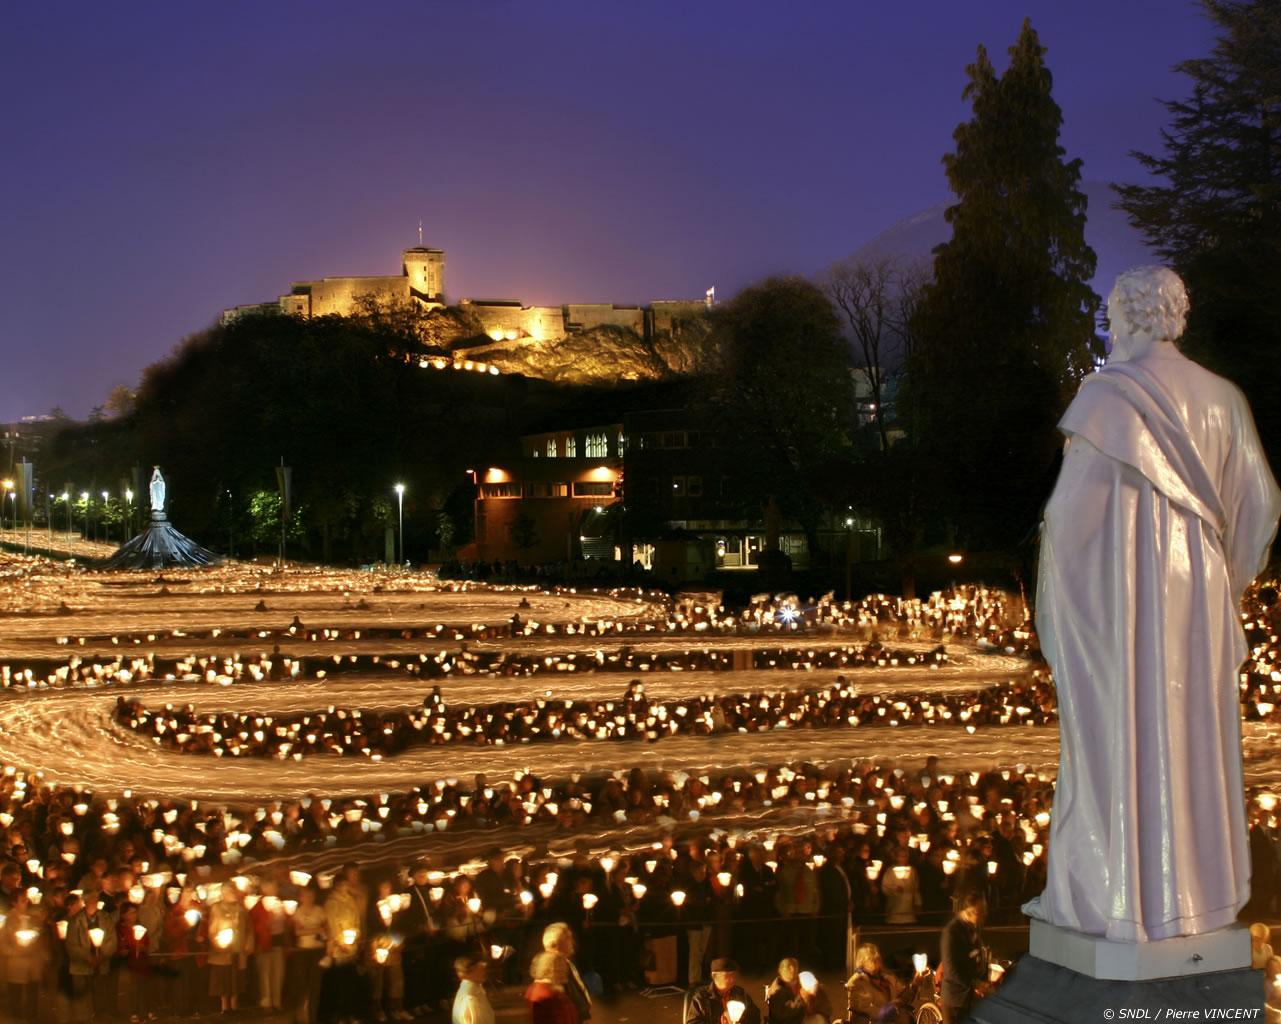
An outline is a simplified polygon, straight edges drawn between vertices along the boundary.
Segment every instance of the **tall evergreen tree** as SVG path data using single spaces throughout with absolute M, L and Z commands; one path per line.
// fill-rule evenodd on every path
M 1119 203 L 1153 248 L 1183 276 L 1190 290 L 1191 310 L 1183 347 L 1190 355 L 1237 382 L 1248 395 L 1273 467 L 1281 466 L 1281 0 L 1202 0 L 1202 7 L 1221 31 L 1210 55 L 1175 65 L 1191 82 L 1189 98 L 1164 104 L 1171 117 L 1161 155 L 1134 154 L 1143 167 L 1160 180 L 1156 185 L 1118 185 Z
M 956 151 L 943 157 L 949 183 L 958 200 L 946 213 L 953 237 L 935 250 L 932 282 L 926 285 L 913 324 L 917 339 L 905 399 L 900 405 L 937 494 L 945 497 L 937 511 L 964 545 L 1010 549 L 1027 536 L 1049 485 L 1058 441 L 1053 427 L 1077 383 L 1102 350 L 1094 329 L 1099 300 L 1089 285 L 1097 261 L 1084 236 L 1087 199 L 1080 189 L 1080 160 L 1067 160 L 1058 139 L 1063 116 L 1052 95 L 1044 49 L 1029 22 L 1025 21 L 1005 73 L 998 76 L 984 48 L 980 47 L 963 94 L 972 103 L 973 117 L 955 130 Z

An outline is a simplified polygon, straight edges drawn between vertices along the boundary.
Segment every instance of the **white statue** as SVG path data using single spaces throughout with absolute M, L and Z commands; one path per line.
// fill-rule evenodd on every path
M 166 485 L 157 465 L 153 470 L 153 474 L 150 480 L 149 486 L 150 500 L 152 512 L 158 514 L 163 514 L 164 510 L 166 493 Z
M 1266 461 L 1247 402 L 1237 388 L 1184 357 L 1173 343 L 1184 329 L 1188 303 L 1182 280 L 1166 267 L 1142 267 L 1121 274 L 1107 304 L 1114 342 L 1108 364 L 1085 380 L 1059 426 L 1068 439 L 1063 464 L 1043 522 L 1036 621 L 1044 653 L 1054 672 L 1060 704 L 1061 762 L 1052 817 L 1046 890 L 1024 910 L 1053 925 L 1128 943 L 1199 934 L 1229 926 L 1248 897 L 1251 871 L 1245 815 L 1237 671 L 1247 652 L 1239 612 L 1240 598 L 1265 562 L 1281 509 L 1281 495 Z

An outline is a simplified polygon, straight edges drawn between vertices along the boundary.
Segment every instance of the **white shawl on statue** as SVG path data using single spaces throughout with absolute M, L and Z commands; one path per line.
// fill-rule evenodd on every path
M 1036 618 L 1042 648 L 1054 672 L 1060 711 L 1061 759 L 1051 826 L 1047 888 L 1025 911 L 1050 923 L 1120 941 L 1136 941 L 1207 932 L 1230 924 L 1249 895 L 1250 867 L 1244 805 L 1237 671 L 1247 652 L 1239 612 L 1240 598 L 1265 561 L 1281 510 L 1281 495 L 1266 462 L 1247 403 L 1240 391 L 1161 342 L 1128 362 L 1112 363 L 1086 379 L 1059 426 L 1069 439 L 1060 475 L 1044 516 Z

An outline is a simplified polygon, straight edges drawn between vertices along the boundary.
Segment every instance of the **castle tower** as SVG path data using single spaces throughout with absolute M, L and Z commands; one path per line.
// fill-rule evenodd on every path
M 445 255 L 443 250 L 419 246 L 404 250 L 402 254 L 402 271 L 409 279 L 410 295 L 424 302 L 444 304 L 444 275 Z

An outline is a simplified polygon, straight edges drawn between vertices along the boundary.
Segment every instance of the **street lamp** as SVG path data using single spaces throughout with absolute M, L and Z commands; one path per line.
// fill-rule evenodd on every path
M 125 488 L 126 508 L 126 540 L 128 535 L 132 530 L 132 505 L 133 493 L 131 488 Z
M 104 534 L 104 541 L 109 542 L 109 524 L 106 517 L 108 509 L 109 497 L 109 493 L 105 490 L 101 492 L 103 503 L 103 514 L 102 518 Z
M 404 566 L 404 555 L 403 516 L 403 496 L 405 489 L 405 485 L 399 482 L 394 485 L 394 489 L 398 499 L 398 525 L 399 549 L 399 565 Z
M 69 537 L 73 530 L 72 517 L 72 511 L 70 503 L 70 493 L 64 490 L 61 497 L 65 504 L 68 520 L 68 528 L 67 532 Z
M 81 498 L 85 505 L 84 515 L 85 517 L 84 534 L 84 538 L 87 542 L 89 539 L 88 531 L 90 508 L 90 495 L 88 491 L 82 491 Z
M 4 530 L 4 510 L 3 501 L 8 498 L 13 491 L 14 487 L 14 479 L 6 478 L 2 483 L 4 494 L 0 496 L 0 531 Z M 15 529 L 16 527 L 16 513 L 15 515 Z

